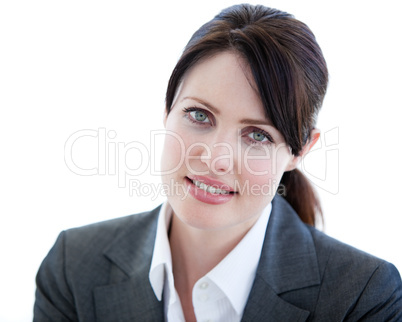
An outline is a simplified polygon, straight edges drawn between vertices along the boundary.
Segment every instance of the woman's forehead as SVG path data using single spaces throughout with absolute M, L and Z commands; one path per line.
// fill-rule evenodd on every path
M 257 107 L 262 117 L 266 116 L 265 115 L 262 102 L 259 94 L 255 88 L 256 86 L 250 68 L 243 58 L 239 55 L 230 51 L 226 51 L 214 55 L 197 63 L 184 76 L 176 95 L 180 101 L 185 97 L 195 97 L 206 100 L 215 102 L 215 105 L 220 105 L 231 104 L 238 107 L 243 106 L 250 108 L 250 113 L 252 113 L 251 107 Z

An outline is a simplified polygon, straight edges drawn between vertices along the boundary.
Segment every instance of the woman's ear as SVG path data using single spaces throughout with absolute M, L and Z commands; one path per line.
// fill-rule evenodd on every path
M 309 140 L 307 142 L 301 151 L 298 156 L 293 156 L 293 158 L 289 163 L 287 168 L 286 171 L 291 171 L 295 169 L 302 159 L 313 147 L 319 139 L 320 137 L 320 130 L 316 129 L 313 129 L 310 134 Z

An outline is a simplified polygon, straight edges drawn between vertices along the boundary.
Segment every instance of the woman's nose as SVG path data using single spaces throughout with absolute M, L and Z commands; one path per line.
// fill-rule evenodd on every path
M 218 175 L 221 175 L 229 173 L 233 173 L 235 165 L 235 151 L 236 153 L 235 145 L 229 143 L 229 141 L 218 140 L 214 140 L 211 144 L 208 144 L 206 149 L 204 149 L 201 155 L 201 161 L 207 165 L 209 170 Z

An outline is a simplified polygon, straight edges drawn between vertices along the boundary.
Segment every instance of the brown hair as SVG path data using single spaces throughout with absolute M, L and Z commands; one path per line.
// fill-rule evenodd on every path
M 282 133 L 293 154 L 297 156 L 310 138 L 310 134 L 315 125 L 318 112 L 321 107 L 326 91 L 328 80 L 328 73 L 325 60 L 312 32 L 305 24 L 297 20 L 290 14 L 277 10 L 258 5 L 241 4 L 230 7 L 224 10 L 194 33 L 173 71 L 169 81 L 166 96 L 166 109 L 169 114 L 178 87 L 187 70 L 199 61 L 219 52 L 230 50 L 237 52 L 248 62 L 260 95 L 267 116 L 278 130 Z M 320 203 L 308 179 L 298 170 L 284 173 L 281 182 L 286 187 L 284 196 L 305 223 L 315 225 L 316 215 L 321 215 Z

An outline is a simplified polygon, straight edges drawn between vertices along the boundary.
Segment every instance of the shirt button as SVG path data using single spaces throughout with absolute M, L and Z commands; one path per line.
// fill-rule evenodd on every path
M 199 286 L 200 289 L 207 289 L 209 284 L 206 282 L 202 282 Z

